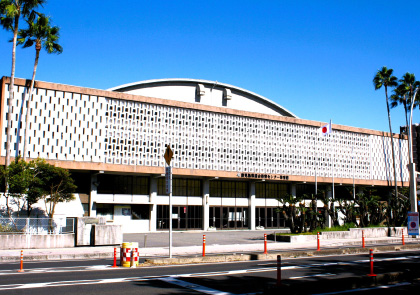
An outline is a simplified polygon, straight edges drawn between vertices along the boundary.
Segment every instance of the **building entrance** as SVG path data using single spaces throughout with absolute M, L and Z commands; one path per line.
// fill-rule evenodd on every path
M 280 213 L 276 212 L 277 211 L 277 207 L 257 207 L 256 210 L 256 226 L 262 226 L 265 228 L 274 228 L 285 227 L 285 222 L 284 218 L 282 218 Z
M 248 207 L 210 207 L 209 218 L 209 226 L 211 226 L 220 229 L 245 229 L 249 227 L 248 221 L 249 211 Z
M 175 230 L 201 229 L 202 229 L 202 206 L 172 206 L 172 229 Z M 165 230 L 169 229 L 169 205 L 157 205 L 157 230 Z

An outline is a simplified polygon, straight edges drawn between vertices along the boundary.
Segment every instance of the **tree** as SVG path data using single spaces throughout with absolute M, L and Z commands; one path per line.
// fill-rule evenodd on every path
M 42 195 L 40 198 L 44 200 L 46 211 L 50 219 L 52 219 L 54 215 L 57 203 L 66 202 L 70 201 L 74 199 L 73 192 L 75 191 L 76 187 L 72 178 L 68 170 L 60 167 L 56 167 L 48 163 L 42 159 L 38 159 L 34 161 L 35 165 L 35 170 L 37 174 L 40 181 L 37 185 Z M 51 222 L 50 227 L 53 226 Z
M 415 99 L 413 98 L 416 88 L 420 86 L 420 82 L 415 80 L 415 75 L 407 72 L 399 81 L 400 83 L 396 89 L 394 89 L 394 94 L 390 96 L 391 104 L 391 108 L 395 107 L 400 104 L 403 104 L 405 112 L 406 124 L 408 128 L 409 125 L 408 118 L 409 110 L 411 106 L 414 101 L 414 107 L 419 105 L 418 97 Z
M 332 198 L 332 196 L 327 194 L 327 191 L 323 190 L 318 190 L 317 199 L 319 199 L 324 205 L 324 212 L 325 214 L 324 219 L 327 219 L 329 215 L 330 216 L 332 223 L 333 226 L 338 226 L 339 224 L 338 218 L 337 211 L 335 207 L 335 202 L 336 200 Z
M 7 193 L 5 193 L 6 201 L 6 205 L 8 216 L 12 217 L 12 210 L 10 207 L 9 199 L 11 199 L 11 203 L 16 205 L 18 209 L 16 213 L 18 217 L 25 208 L 26 203 L 27 215 L 30 216 L 32 205 L 38 201 L 41 196 L 37 183 L 38 183 L 34 167 L 34 162 L 32 161 L 28 163 L 19 157 L 18 157 L 7 167 L 2 166 L 0 170 L 2 183 L 4 183 L 7 178 L 8 181 L 9 189 Z
M 17 37 L 19 28 L 19 21 L 22 15 L 24 18 L 33 19 L 34 17 L 34 9 L 44 4 L 46 0 L 0 0 L 0 13 L 1 17 L 0 22 L 4 29 L 8 30 L 13 32 L 12 61 L 11 78 L 9 90 L 9 95 L 7 116 L 6 141 L 6 158 L 5 163 L 7 167 L 10 163 L 10 152 L 11 122 L 12 124 L 11 116 L 12 104 L 14 97 L 14 82 L 15 70 Z M 7 188 L 7 180 L 6 182 L 6 190 Z
M 23 30 L 19 30 L 19 33 L 17 41 L 18 45 L 23 45 L 23 48 L 32 47 L 35 43 L 35 48 L 36 52 L 33 73 L 29 92 L 24 100 L 27 101 L 25 124 L 25 131 L 23 153 L 23 159 L 26 160 L 27 154 L 27 148 L 29 133 L 29 125 L 30 107 L 32 99 L 32 95 L 39 57 L 40 50 L 44 48 L 49 54 L 54 53 L 60 54 L 63 50 L 61 46 L 57 42 L 59 38 L 59 27 L 50 25 L 50 18 L 42 14 L 39 14 L 35 21 L 28 19 L 28 28 Z
M 5 193 L 7 215 L 11 218 L 13 211 L 11 207 L 11 203 L 17 206 L 18 210 L 16 212 L 17 216 L 19 217 L 21 211 L 24 209 L 26 189 L 28 185 L 27 181 L 30 179 L 27 174 L 27 163 L 22 161 L 18 157 L 7 167 L 1 166 L 0 171 L 3 184 L 7 178 L 9 187 L 8 192 Z
M 303 199 L 304 198 L 299 198 L 290 194 L 286 194 L 283 196 L 276 199 L 283 204 L 277 211 L 281 212 L 284 218 L 287 225 L 290 229 L 291 233 L 302 232 L 302 231 L 301 222 L 299 222 L 299 210 L 296 205 L 296 203 L 300 203 Z
M 391 102 L 390 107 L 393 108 L 397 107 L 397 106 L 402 104 L 404 108 L 405 114 L 406 125 L 408 128 L 408 109 L 409 107 L 407 97 L 407 91 L 405 86 L 401 84 L 398 87 L 394 89 L 394 93 L 390 96 L 390 100 Z
M 388 96 L 388 87 L 394 87 L 398 86 L 397 79 L 396 77 L 392 75 L 394 69 L 389 69 L 385 66 L 378 70 L 374 77 L 373 82 L 376 91 L 380 89 L 380 88 L 384 87 L 385 90 L 386 102 L 388 117 L 390 133 L 392 151 L 392 155 L 394 171 L 395 197 L 398 195 L 397 180 L 397 176 L 395 156 L 395 152 L 393 140 L 393 135 L 391 123 L 391 119 L 389 103 Z
M 385 216 L 384 211 L 385 213 L 384 207 L 380 201 L 381 200 L 380 196 L 375 195 L 376 191 L 369 189 L 365 189 L 363 193 L 358 193 L 355 201 L 358 206 L 358 210 L 360 221 L 360 227 L 367 227 L 370 225 L 379 225 L 384 220 Z

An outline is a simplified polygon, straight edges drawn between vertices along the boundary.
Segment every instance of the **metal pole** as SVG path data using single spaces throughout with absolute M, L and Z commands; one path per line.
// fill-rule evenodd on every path
M 315 197 L 317 193 L 317 135 L 315 135 L 314 139 L 315 159 L 314 157 L 315 163 Z
M 331 130 L 330 137 L 331 157 L 331 161 L 332 179 L 332 194 L 333 202 L 335 201 L 335 197 L 334 176 L 335 168 L 334 170 L 335 159 L 334 154 L 335 150 L 334 147 L 335 143 L 333 134 L 332 129 L 332 120 L 330 120 L 330 126 Z M 332 140 L 332 145 L 331 143 Z
M 172 258 L 172 187 L 170 188 L 169 199 L 169 258 Z M 171 187 L 172 185 L 172 172 L 171 174 Z
M 355 174 L 354 169 L 355 171 L 354 167 L 355 169 L 354 164 L 354 154 L 353 145 L 352 148 L 352 166 L 353 182 L 353 199 L 355 200 L 356 193 L 355 192 Z
M 414 104 L 416 95 L 419 88 L 416 88 L 416 89 L 413 96 L 411 100 L 410 116 L 409 129 L 409 155 L 410 157 L 409 161 L 410 183 L 410 194 L 411 212 L 418 212 L 417 203 L 417 193 L 416 188 L 417 184 L 416 177 L 415 163 L 413 163 L 413 148 L 412 127 L 412 117 Z

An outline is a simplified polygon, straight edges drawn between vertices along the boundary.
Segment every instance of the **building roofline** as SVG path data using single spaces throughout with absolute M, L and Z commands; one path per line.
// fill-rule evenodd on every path
M 121 92 L 123 89 L 131 87 L 156 83 L 176 82 L 189 83 L 204 84 L 212 86 L 216 86 L 215 85 L 235 90 L 253 96 L 274 107 L 280 110 L 288 116 L 295 118 L 299 118 L 293 113 L 282 106 L 271 100 L 265 97 L 245 89 L 232 85 L 215 81 L 205 80 L 199 79 L 177 78 L 169 78 L 165 79 L 156 79 L 141 81 L 125 84 L 107 89 L 109 91 L 116 91 Z

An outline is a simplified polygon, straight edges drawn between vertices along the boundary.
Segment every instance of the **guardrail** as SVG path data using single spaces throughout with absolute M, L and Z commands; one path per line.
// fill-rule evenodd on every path
M 32 235 L 55 234 L 61 234 L 74 233 L 75 225 L 75 218 L 58 217 L 53 219 L 49 218 L 0 218 L 0 234 L 21 234 Z

